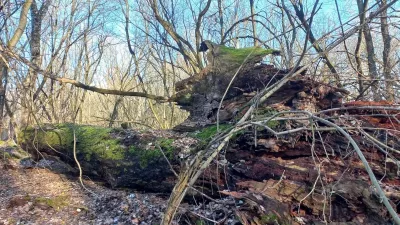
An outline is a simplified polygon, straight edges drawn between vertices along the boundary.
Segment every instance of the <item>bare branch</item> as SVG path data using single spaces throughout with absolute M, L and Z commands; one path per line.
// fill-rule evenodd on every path
M 16 60 L 23 63 L 28 66 L 32 69 L 46 77 L 61 83 L 68 83 L 80 88 L 91 91 L 103 94 L 119 95 L 124 96 L 131 96 L 142 97 L 162 102 L 168 102 L 173 100 L 167 97 L 159 96 L 154 95 L 141 92 L 136 92 L 116 90 L 100 88 L 93 86 L 88 85 L 72 79 L 66 78 L 61 78 L 50 72 L 47 72 L 36 65 L 32 63 L 28 60 L 5 48 L 0 46 L 0 53 Z

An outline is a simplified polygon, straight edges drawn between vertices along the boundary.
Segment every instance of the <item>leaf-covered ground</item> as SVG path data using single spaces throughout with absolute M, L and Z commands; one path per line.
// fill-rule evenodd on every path
M 56 225 L 65 224 L 139 224 L 144 225 L 159 224 L 168 199 L 165 194 L 149 193 L 143 193 L 126 189 L 112 189 L 106 186 L 101 182 L 84 179 L 85 186 L 91 193 L 82 187 L 77 177 L 65 175 L 54 171 L 65 172 L 67 165 L 53 159 L 41 160 L 35 163 L 25 156 L 19 155 L 17 148 L 2 145 L 0 149 L 1 156 L 0 161 L 0 225 L 19 224 L 52 224 Z M 202 216 L 215 219 L 217 221 L 222 219 L 227 224 L 234 224 L 239 221 L 234 219 L 234 212 L 237 202 L 231 198 L 218 200 L 218 202 L 194 201 L 182 204 L 178 218 L 179 224 L 188 224 L 188 221 L 198 221 L 203 225 Z M 20 157 L 24 159 L 16 159 Z
M 110 189 L 90 180 L 86 180 L 85 184 L 88 189 L 96 193 L 97 197 L 83 189 L 78 180 L 61 174 L 57 174 L 46 168 L 29 168 L 23 167 L 14 162 L 6 162 L 2 159 L 0 162 L 0 224 L 157 224 L 164 208 L 166 199 L 154 194 L 144 194 L 128 191 Z

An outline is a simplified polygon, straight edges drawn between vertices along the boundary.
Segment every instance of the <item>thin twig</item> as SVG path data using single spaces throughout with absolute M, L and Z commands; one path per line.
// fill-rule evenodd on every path
M 73 128 L 73 141 L 74 139 L 73 148 L 73 153 L 74 159 L 78 167 L 79 171 L 79 180 L 82 187 L 87 191 L 97 197 L 98 195 L 92 191 L 90 190 L 84 185 L 82 177 L 82 169 L 80 164 L 77 158 L 76 151 L 76 135 L 75 128 Z

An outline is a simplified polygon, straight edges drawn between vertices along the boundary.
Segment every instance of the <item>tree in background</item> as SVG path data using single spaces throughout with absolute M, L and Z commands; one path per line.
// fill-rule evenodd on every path
M 350 99 L 398 101 L 398 91 L 398 21 L 395 17 L 397 2 L 388 0 L 372 2 L 361 0 L 356 2 L 336 1 L 334 6 L 322 0 L 317 2 L 315 19 L 310 29 L 311 5 L 303 1 L 276 0 L 267 2 L 259 1 L 220 0 L 216 1 L 186 0 L 159 1 L 153 0 L 128 1 L 48 0 L 26 0 L 22 1 L 3 1 L 0 6 L 0 39 L 2 51 L 0 61 L 1 70 L 0 105 L 0 115 L 3 126 L 6 120 L 19 127 L 39 123 L 54 123 L 65 122 L 88 123 L 112 127 L 127 121 L 137 128 L 149 127 L 159 129 L 168 129 L 183 121 L 187 115 L 171 102 L 175 94 L 175 83 L 200 72 L 208 62 L 199 50 L 200 42 L 207 40 L 233 47 L 261 46 L 281 49 L 281 57 L 277 59 L 267 58 L 266 62 L 282 68 L 292 68 L 300 57 L 303 64 L 312 63 L 308 74 L 311 78 L 339 85 L 351 91 Z M 311 46 L 303 50 L 308 29 Z M 341 39 L 345 41 L 329 51 L 331 44 Z M 320 55 L 320 61 L 313 62 L 312 58 Z M 348 6 L 357 6 L 356 10 Z

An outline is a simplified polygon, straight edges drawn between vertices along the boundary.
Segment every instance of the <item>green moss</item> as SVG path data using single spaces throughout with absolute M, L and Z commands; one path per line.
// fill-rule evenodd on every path
M 118 139 L 110 137 L 112 129 L 108 128 L 97 127 L 91 126 L 81 126 L 76 130 L 77 142 L 77 149 L 84 154 L 86 160 L 90 160 L 94 155 L 103 159 L 116 160 L 120 160 L 124 159 L 126 151 L 120 144 Z
M 2 157 L 4 160 L 12 158 L 11 154 L 7 152 L 3 152 Z
M 207 145 L 218 132 L 217 130 L 217 126 L 215 125 L 212 126 L 209 126 L 204 128 L 199 131 L 194 132 L 188 136 L 192 136 L 191 137 L 199 139 L 199 142 L 196 148 L 192 150 L 195 152 L 202 149 L 207 146 Z M 232 125 L 226 124 L 220 124 L 219 127 L 220 132 L 226 131 L 232 127 Z
M 261 222 L 264 224 L 275 224 L 275 222 L 277 222 L 279 218 L 278 217 L 277 215 L 273 213 L 268 213 L 270 214 L 265 214 L 261 216 Z
M 278 111 L 274 109 L 267 107 L 265 108 L 264 108 L 257 110 L 257 114 L 256 118 L 267 118 L 275 115 Z M 281 126 L 281 121 L 271 120 L 269 121 L 268 121 L 266 125 L 272 129 L 277 128 L 280 124 Z
M 213 126 L 206 127 L 201 130 L 193 135 L 197 138 L 203 141 L 205 141 L 209 140 L 214 136 L 216 135 L 218 131 L 217 129 L 217 125 L 213 125 Z M 230 128 L 232 126 L 227 124 L 226 124 L 222 124 L 218 126 L 221 132 L 226 130 Z
M 68 154 L 72 153 L 74 141 L 74 129 L 77 143 L 76 144 L 77 154 L 83 155 L 84 158 L 89 161 L 95 156 L 101 159 L 120 160 L 125 157 L 126 150 L 120 145 L 119 140 L 110 136 L 113 130 L 113 129 L 94 126 L 67 124 L 57 124 L 54 129 L 47 131 L 40 129 L 29 128 L 20 132 L 18 135 L 18 139 L 19 143 L 32 144 L 38 143 L 45 147 L 50 147 L 58 150 L 62 149 L 66 150 Z
M 0 146 L 5 147 L 17 147 L 16 143 L 15 142 L 11 140 L 3 141 L 0 140 Z
M 183 105 L 187 105 L 192 103 L 192 97 L 191 93 L 188 93 L 182 96 L 178 99 L 179 104 Z
M 246 58 L 251 59 L 257 57 L 261 57 L 277 52 L 277 50 L 271 49 L 266 49 L 258 47 L 241 48 L 239 49 L 223 46 L 219 46 L 220 54 L 224 56 L 224 57 L 228 57 L 229 61 L 232 62 L 240 64 L 244 62 Z
M 13 159 L 19 162 L 19 160 L 30 156 L 30 155 L 19 147 L 14 144 L 10 145 L 9 145 L 1 151 L 0 152 L 0 157 L 5 160 L 8 159 Z
M 69 205 L 69 200 L 68 202 L 69 196 L 65 195 L 61 195 L 53 198 L 38 197 L 34 199 L 34 203 L 43 204 L 47 205 L 56 210 L 59 210 Z
M 198 225 L 206 225 L 207 223 L 203 220 L 196 220 L 195 224 Z
M 150 161 L 157 159 L 164 158 L 163 154 L 157 146 L 160 146 L 165 156 L 170 160 L 172 160 L 174 156 L 175 150 L 175 149 L 172 144 L 174 140 L 175 139 L 162 138 L 156 141 L 156 146 L 152 146 L 151 148 L 146 149 L 136 146 L 131 146 L 128 151 L 132 156 L 136 156 L 139 158 L 139 162 L 142 169 L 143 168 L 147 167 Z
M 47 131 L 40 128 L 36 129 L 31 127 L 25 129 L 18 133 L 17 137 L 18 143 L 31 144 L 38 144 L 36 143 L 49 145 L 52 147 L 57 147 L 65 145 L 72 147 L 73 137 L 72 130 L 68 129 L 65 124 L 62 125 L 57 125 L 56 128 L 50 131 Z
M 172 144 L 173 144 L 174 140 L 174 139 L 163 138 L 159 140 L 158 141 L 159 146 L 163 149 L 164 153 L 168 158 L 172 158 L 174 152 L 174 148 Z
M 120 140 L 117 138 L 112 136 L 115 130 L 107 128 L 92 126 L 65 124 L 60 124 L 55 127 L 57 128 L 47 131 L 43 131 L 31 129 L 21 132 L 19 139 L 26 143 L 24 144 L 31 143 L 33 139 L 37 148 L 48 148 L 48 145 L 57 150 L 67 154 L 72 158 L 73 142 L 74 144 L 73 132 L 75 129 L 76 139 L 76 148 L 78 157 L 84 158 L 88 162 L 95 160 L 109 160 L 113 161 L 114 165 L 124 167 L 133 165 L 132 157 L 136 157 L 139 159 L 140 165 L 143 168 L 147 167 L 150 162 L 164 157 L 158 147 L 159 145 L 168 159 L 173 159 L 175 151 L 173 144 L 174 139 L 165 138 L 161 138 L 157 140 L 149 140 L 156 144 L 148 145 L 144 143 L 133 145 L 128 148 L 120 144 Z M 37 146 L 38 142 L 42 146 Z

